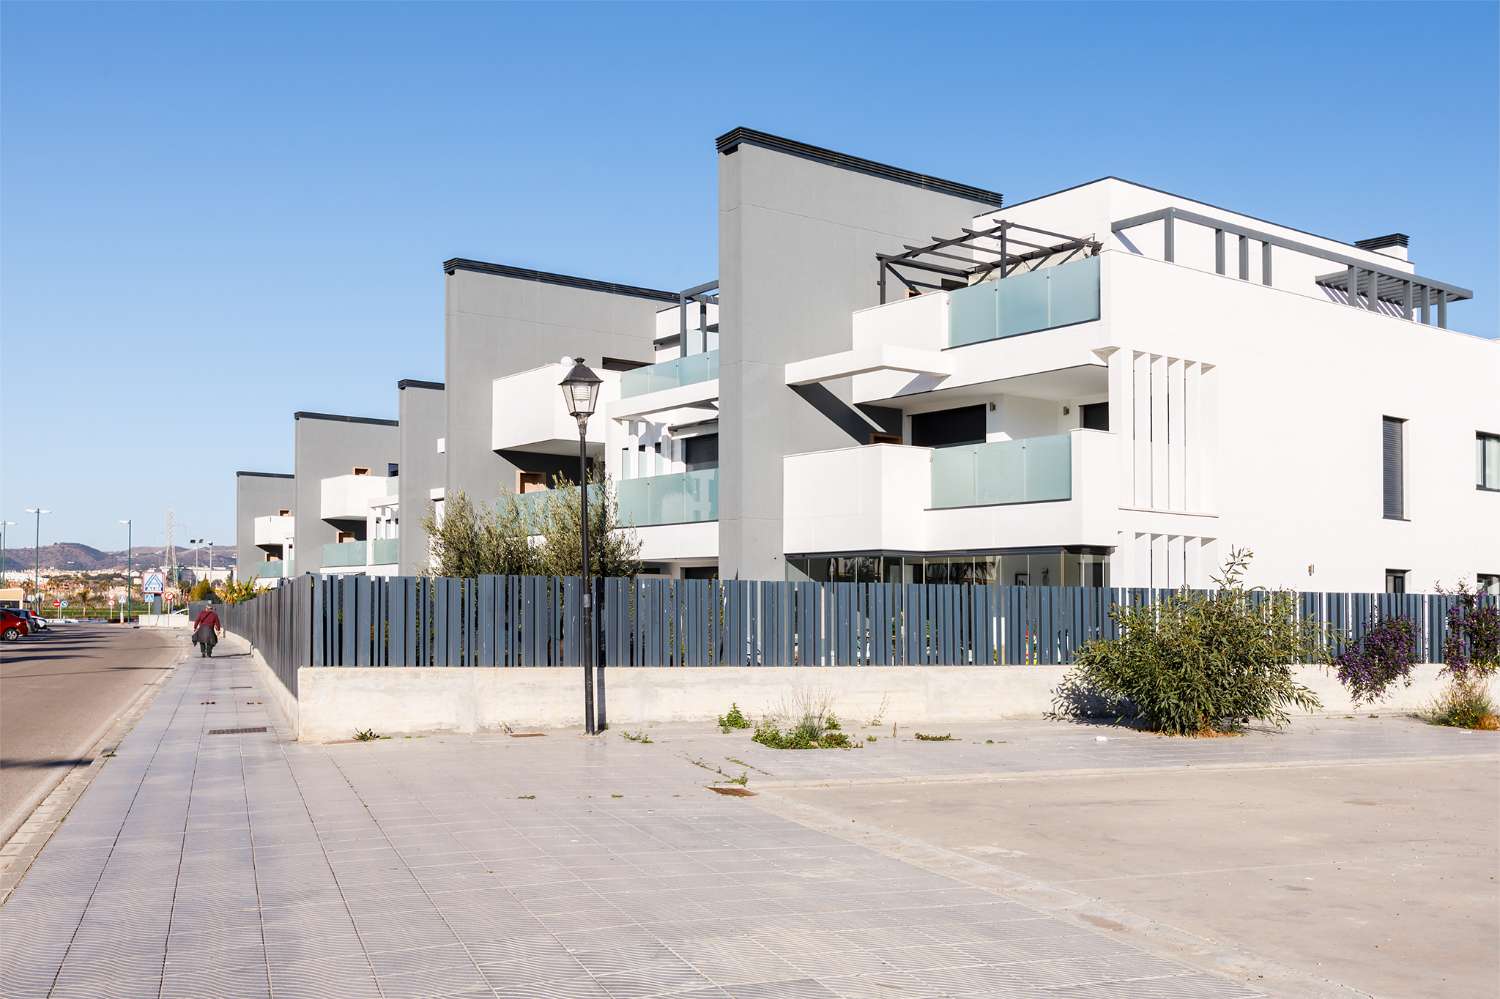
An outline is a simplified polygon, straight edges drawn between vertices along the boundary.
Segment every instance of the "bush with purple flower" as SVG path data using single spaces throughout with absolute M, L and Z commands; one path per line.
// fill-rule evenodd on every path
M 1412 670 L 1419 661 L 1422 638 L 1421 628 L 1408 617 L 1392 616 L 1372 619 L 1361 638 L 1346 642 L 1333 659 L 1339 680 L 1349 689 L 1354 704 L 1371 703 L 1384 697 L 1393 684 L 1401 682 L 1410 687 Z

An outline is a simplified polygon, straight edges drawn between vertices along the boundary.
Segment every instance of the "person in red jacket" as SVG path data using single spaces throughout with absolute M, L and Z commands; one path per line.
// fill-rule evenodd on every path
M 222 630 L 221 621 L 211 605 L 207 605 L 198 615 L 193 623 L 194 628 L 193 642 L 200 646 L 200 656 L 205 657 L 212 657 L 214 647 Z

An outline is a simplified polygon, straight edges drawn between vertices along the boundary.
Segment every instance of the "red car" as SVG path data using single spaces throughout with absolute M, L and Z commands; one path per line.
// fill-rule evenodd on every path
M 15 641 L 22 637 L 29 635 L 30 629 L 28 622 L 20 616 L 9 610 L 0 610 L 0 640 L 8 642 Z

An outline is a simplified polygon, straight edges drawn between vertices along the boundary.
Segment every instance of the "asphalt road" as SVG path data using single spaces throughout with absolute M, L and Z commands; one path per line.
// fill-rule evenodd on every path
M 188 647 L 185 631 L 127 628 L 112 624 L 57 625 L 40 635 L 0 646 L 0 842 L 36 803 L 36 793 L 54 785 L 76 764 L 89 762 L 85 754 L 112 721 Z

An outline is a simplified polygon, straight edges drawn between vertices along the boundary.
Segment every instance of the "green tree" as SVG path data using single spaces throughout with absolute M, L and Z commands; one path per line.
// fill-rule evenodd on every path
M 194 584 L 189 594 L 189 601 L 195 601 L 210 600 L 214 602 L 219 602 L 219 596 L 208 579 L 202 579 Z
M 519 505 L 510 496 L 494 506 L 478 508 L 462 491 L 446 499 L 441 523 L 437 522 L 435 509 L 430 506 L 422 525 L 429 537 L 433 555 L 432 575 L 467 578 L 488 574 L 515 575 L 539 574 L 543 571 L 540 556 L 530 539 L 530 531 Z
M 590 570 L 593 575 L 603 577 L 633 577 L 641 571 L 640 540 L 633 529 L 621 527 L 618 521 L 618 501 L 612 481 L 597 471 L 590 475 L 589 500 L 589 530 Z M 544 574 L 562 576 L 579 575 L 581 570 L 581 492 L 558 478 L 544 507 L 541 519 L 541 529 L 544 542 L 541 552 Z

